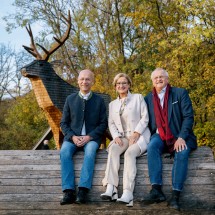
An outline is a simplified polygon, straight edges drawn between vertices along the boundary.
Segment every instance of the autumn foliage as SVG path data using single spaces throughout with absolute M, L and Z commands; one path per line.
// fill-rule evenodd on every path
M 59 3 L 52 5 L 49 0 L 38 1 L 40 4 L 29 5 L 29 0 L 22 0 L 14 3 L 20 10 L 13 19 L 16 25 L 25 25 L 28 19 L 35 22 L 42 21 L 46 24 L 47 28 L 41 35 L 48 44 L 46 37 L 51 32 L 55 34 L 60 33 L 58 22 L 63 21 L 55 11 L 64 11 L 66 15 L 69 8 L 71 10 L 72 20 L 72 28 L 70 37 L 64 47 L 56 53 L 52 60 L 62 59 L 62 63 L 57 72 L 71 83 L 75 85 L 78 71 L 84 68 L 89 68 L 96 72 L 96 81 L 93 89 L 97 91 L 108 93 L 114 98 L 117 96 L 112 85 L 113 78 L 117 73 L 122 72 L 129 74 L 133 82 L 133 92 L 137 92 L 145 95 L 151 90 L 152 86 L 150 79 L 150 73 L 157 67 L 165 68 L 169 72 L 171 85 L 185 88 L 189 91 L 195 113 L 195 122 L 194 131 L 197 136 L 199 146 L 206 145 L 215 149 L 215 80 L 214 72 L 215 70 L 215 21 L 214 17 L 215 11 L 215 4 L 214 0 L 204 0 L 200 1 L 196 0 L 150 0 L 95 0 L 87 1 L 81 0 L 75 3 L 77 1 L 55 1 Z M 40 9 L 45 7 L 45 11 Z M 28 12 L 23 13 L 24 10 Z

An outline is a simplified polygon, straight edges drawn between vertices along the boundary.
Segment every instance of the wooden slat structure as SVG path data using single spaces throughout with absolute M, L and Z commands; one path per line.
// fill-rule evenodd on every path
M 104 176 L 104 171 L 106 166 L 107 154 L 105 150 L 99 150 L 96 161 L 93 184 L 93 187 L 89 194 L 90 201 L 85 205 L 77 205 L 75 204 L 62 206 L 58 203 L 62 197 L 61 185 L 59 150 L 48 150 L 6 151 L 0 151 L 0 214 L 26 214 L 31 215 L 55 214 L 120 214 L 172 214 L 215 214 L 215 167 L 214 158 L 211 149 L 207 147 L 202 147 L 192 152 L 189 162 L 189 171 L 184 190 L 181 197 L 181 203 L 182 207 L 181 212 L 168 209 L 166 202 L 158 204 L 154 204 L 149 206 L 144 205 L 141 200 L 150 190 L 150 186 L 147 167 L 147 161 L 146 156 L 139 157 L 137 161 L 138 170 L 136 179 L 136 183 L 134 195 L 135 199 L 133 208 L 128 208 L 124 205 L 112 202 L 106 202 L 101 200 L 99 195 L 106 190 L 102 185 L 101 181 Z M 164 184 L 163 189 L 167 197 L 170 198 L 171 188 L 171 177 L 172 159 L 167 158 L 163 158 L 164 163 L 163 170 Z M 75 168 L 78 182 L 83 156 L 83 152 L 78 152 L 75 157 Z M 122 190 L 122 175 L 123 165 L 120 166 L 120 180 L 119 193 L 121 196 Z M 123 163 L 123 156 L 120 161 Z
M 49 127 L 45 132 L 43 135 L 36 144 L 33 148 L 33 150 L 41 150 L 43 146 L 44 140 L 49 140 L 53 137 L 53 133 L 51 129 L 51 127 Z

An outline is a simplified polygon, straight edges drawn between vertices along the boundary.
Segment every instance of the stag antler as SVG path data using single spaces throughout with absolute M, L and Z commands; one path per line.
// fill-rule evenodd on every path
M 68 11 L 68 18 L 67 18 L 62 14 L 61 13 L 62 18 L 66 21 L 67 25 L 67 29 L 63 36 L 59 39 L 56 37 L 52 37 L 54 38 L 56 42 L 52 44 L 52 48 L 49 50 L 45 49 L 44 47 L 37 43 L 35 44 L 38 45 L 45 53 L 43 56 L 39 53 L 35 45 L 32 31 L 30 26 L 30 24 L 28 28 L 26 25 L 26 28 L 31 39 L 31 47 L 23 46 L 25 49 L 27 51 L 39 60 L 44 60 L 48 61 L 50 55 L 56 51 L 59 47 L 61 47 L 68 38 L 70 33 L 71 27 L 71 20 L 70 11 Z
M 28 28 L 26 25 L 26 29 L 31 39 L 31 47 L 26 47 L 28 46 L 23 45 L 24 49 L 26 50 L 35 57 L 37 58 L 35 59 L 42 60 L 42 57 L 38 51 L 35 45 L 32 31 L 30 26 L 30 24 Z

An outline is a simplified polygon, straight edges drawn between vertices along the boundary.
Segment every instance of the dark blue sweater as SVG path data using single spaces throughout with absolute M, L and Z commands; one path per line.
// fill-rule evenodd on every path
M 85 100 L 79 96 L 79 93 L 73 93 L 67 97 L 64 107 L 63 111 L 63 115 L 60 124 L 62 131 L 64 135 L 64 140 L 71 141 L 71 137 L 74 135 L 81 136 L 81 131 L 85 120 L 86 134 L 92 137 L 92 140 L 96 141 L 100 146 L 102 137 L 108 126 L 106 113 L 106 109 L 104 101 L 101 97 L 93 93 L 89 100 Z

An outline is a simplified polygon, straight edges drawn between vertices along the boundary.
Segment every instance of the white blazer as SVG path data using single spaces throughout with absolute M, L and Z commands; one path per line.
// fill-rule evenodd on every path
M 131 94 L 129 91 L 128 94 L 125 109 L 126 107 L 128 115 L 127 120 L 127 127 L 129 127 L 132 133 L 135 131 L 141 134 L 141 135 L 137 143 L 139 145 L 141 152 L 141 154 L 145 152 L 146 145 L 149 143 L 151 134 L 150 133 L 148 126 L 149 119 L 147 106 L 143 96 L 140 94 Z M 121 103 L 119 97 L 118 98 L 112 101 L 109 105 L 109 114 L 108 123 L 110 132 L 113 138 L 113 140 L 117 137 L 122 137 L 124 136 L 124 132 L 123 130 L 119 112 L 120 112 Z

